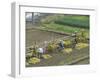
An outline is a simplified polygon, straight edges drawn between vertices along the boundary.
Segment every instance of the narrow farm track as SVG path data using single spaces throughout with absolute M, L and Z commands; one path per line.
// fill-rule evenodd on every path
M 85 59 L 79 61 L 74 64 L 80 65 L 81 63 L 81 65 L 85 63 L 88 64 L 89 62 L 89 58 L 85 58 Z
M 40 68 L 41 66 L 58 66 L 58 65 L 69 65 L 70 64 L 70 65 L 74 65 L 74 64 L 81 64 L 81 62 L 82 62 L 82 64 L 89 64 L 90 62 L 89 62 L 89 52 L 88 51 L 89 51 L 89 48 L 88 47 L 80 50 L 75 50 L 71 54 L 64 54 L 59 52 L 59 53 L 55 53 L 54 54 L 52 53 L 51 56 L 53 57 L 51 59 L 45 60 L 45 59 L 41 59 L 41 62 L 36 64 L 33 64 L 26 67 L 36 67 L 39 66 Z M 73 61 L 77 61 L 74 64 L 72 64 Z M 88 56 L 86 57 L 86 56 Z M 78 59 L 79 59 L 79 60 Z M 83 61 L 83 62 L 82 61 Z
M 87 64 L 89 63 L 89 57 L 85 58 L 74 63 L 73 62 L 73 66 L 75 64 L 79 65 L 83 65 L 84 63 Z

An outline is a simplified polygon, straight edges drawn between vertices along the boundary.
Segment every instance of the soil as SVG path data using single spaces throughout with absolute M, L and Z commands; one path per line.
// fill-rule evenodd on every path
M 31 46 L 35 44 L 36 41 L 37 45 L 41 43 L 44 43 L 44 41 L 48 41 L 53 40 L 58 38 L 65 37 L 65 35 L 54 33 L 49 32 L 47 31 L 43 31 L 35 29 L 26 29 L 26 47 L 27 47 Z

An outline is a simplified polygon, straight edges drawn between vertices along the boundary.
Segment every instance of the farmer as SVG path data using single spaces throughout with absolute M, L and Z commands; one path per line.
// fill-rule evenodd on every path
M 36 42 L 32 45 L 34 45 L 33 49 L 33 53 L 35 54 L 32 55 L 36 57 L 38 54 L 37 55 L 37 50 L 39 46 L 38 47 L 37 42 Z
M 37 49 L 38 49 L 38 45 L 35 45 L 33 49 L 33 54 L 34 52 L 33 56 L 36 56 L 34 57 L 38 56 Z
M 72 36 L 74 37 L 73 42 L 73 47 L 74 49 L 77 43 L 77 31 L 75 31 L 75 32 Z
M 48 43 L 47 41 L 44 41 L 44 45 L 43 52 L 46 53 L 47 53 L 47 49 Z
M 43 48 L 39 48 L 37 49 L 38 55 L 39 56 L 37 57 L 42 58 L 43 52 L 44 54 L 44 49 Z
M 62 50 L 64 49 L 64 41 L 62 40 L 61 39 L 59 43 L 58 46 L 59 44 L 59 49 Z

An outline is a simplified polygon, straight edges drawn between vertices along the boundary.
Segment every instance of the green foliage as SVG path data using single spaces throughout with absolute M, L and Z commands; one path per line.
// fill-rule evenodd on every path
M 76 15 L 78 16 L 72 15 L 74 16 L 70 15 L 72 16 L 65 16 L 62 18 L 55 21 L 55 23 L 65 25 L 75 26 L 79 27 L 83 28 L 81 27 L 85 28 L 89 28 L 89 16 L 80 16 Z

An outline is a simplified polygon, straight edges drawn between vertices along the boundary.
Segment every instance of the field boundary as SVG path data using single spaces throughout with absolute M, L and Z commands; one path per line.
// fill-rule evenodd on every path
M 31 27 L 26 29 L 29 30 L 34 29 L 38 30 L 51 32 L 64 35 L 69 36 L 71 36 L 71 33 L 67 33 L 59 31 L 51 30 L 45 29 L 34 27 L 35 28 Z

